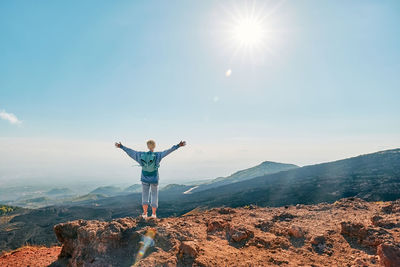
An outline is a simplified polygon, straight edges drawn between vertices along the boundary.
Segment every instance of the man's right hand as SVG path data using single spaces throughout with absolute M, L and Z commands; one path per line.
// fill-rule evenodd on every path
M 186 145 L 186 142 L 184 141 L 180 141 L 179 145 L 178 143 L 179 147 L 181 147 Z
M 117 148 L 121 148 L 122 145 L 121 142 L 117 143 L 116 141 L 115 145 Z

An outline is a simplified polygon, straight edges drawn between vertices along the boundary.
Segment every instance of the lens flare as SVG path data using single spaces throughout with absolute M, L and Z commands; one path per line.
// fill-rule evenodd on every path
M 146 252 L 148 248 L 155 245 L 154 236 L 155 238 L 156 233 L 156 229 L 152 228 L 149 228 L 144 236 L 143 236 L 141 241 L 140 242 L 141 245 L 139 249 L 138 253 L 136 257 L 135 264 L 131 266 L 137 266 L 138 262 L 142 259 Z

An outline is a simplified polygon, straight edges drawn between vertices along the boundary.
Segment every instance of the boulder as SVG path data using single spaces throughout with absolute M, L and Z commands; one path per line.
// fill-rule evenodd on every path
M 385 206 L 381 208 L 381 211 L 386 214 L 389 214 L 400 213 L 400 200 L 395 200 L 397 201 L 394 201 L 388 205 Z
M 249 245 L 255 246 L 259 248 L 270 248 L 271 246 L 271 241 L 266 239 L 265 237 L 255 236 L 249 243 Z
M 367 227 L 361 223 L 345 222 L 341 222 L 341 235 L 356 239 L 360 245 L 371 247 L 375 249 L 379 245 L 387 241 L 392 241 L 393 239 L 392 235 L 384 229 L 380 228 L 374 228 L 369 226 Z
M 305 232 L 301 227 L 294 225 L 292 225 L 288 230 L 288 235 L 293 237 L 296 238 L 304 238 L 305 234 Z
M 325 253 L 329 255 L 332 254 L 332 247 L 333 247 L 331 243 L 327 243 L 327 240 L 324 235 L 317 235 L 313 237 L 310 242 L 314 251 L 320 254 Z
M 400 227 L 399 217 L 398 219 L 395 215 L 395 217 L 386 218 L 379 215 L 376 215 L 371 218 L 371 223 L 375 226 L 384 228 L 389 229 Z
M 235 243 L 239 243 L 243 241 L 247 241 L 250 238 L 254 236 L 254 232 L 248 229 L 244 226 L 241 226 L 233 227 L 232 226 L 227 229 L 227 237 L 229 241 Z
M 223 230 L 229 227 L 229 223 L 226 221 L 221 219 L 217 219 L 215 220 L 211 220 L 207 221 L 206 226 L 207 224 L 207 232 L 210 233 Z
M 281 214 L 277 215 L 275 215 L 272 219 L 273 222 L 280 221 L 289 221 L 293 220 L 296 216 L 290 213 L 286 212 L 282 212 Z
M 218 212 L 218 213 L 223 214 L 233 214 L 237 212 L 233 209 L 231 208 L 227 208 L 223 207 L 219 209 Z
M 311 240 L 311 244 L 315 245 L 322 244 L 326 242 L 326 238 L 322 235 L 316 235 L 318 236 L 314 236 Z
M 351 237 L 354 237 L 358 239 L 363 239 L 365 238 L 367 233 L 364 225 L 360 223 L 346 222 L 341 222 L 341 234 L 344 235 Z
M 368 208 L 368 204 L 365 200 L 358 198 L 354 197 L 350 197 L 348 198 L 344 198 L 337 201 L 333 204 L 335 207 L 344 209 L 348 209 L 350 208 L 354 210 L 367 210 Z
M 109 266 L 115 264 L 122 266 L 132 264 L 139 249 L 142 234 L 136 231 L 137 220 L 130 218 L 121 218 L 123 219 L 114 220 L 110 222 L 77 220 L 65 223 L 58 224 L 54 226 L 54 231 L 58 240 L 63 244 L 58 260 L 59 265 L 78 266 Z
M 268 221 L 263 219 L 260 219 L 255 225 L 256 228 L 258 228 L 264 232 L 266 232 L 270 231 L 270 230 L 274 224 L 272 221 Z
M 180 258 L 184 257 L 193 259 L 197 257 L 199 248 L 197 244 L 195 242 L 191 241 L 183 241 L 180 246 L 178 254 Z
M 400 266 L 400 247 L 389 243 L 384 243 L 379 245 L 377 249 L 377 253 L 380 259 L 380 262 L 383 266 L 388 267 L 396 267 Z
M 199 248 L 197 244 L 193 241 L 184 241 L 180 244 L 177 256 L 178 260 L 178 266 L 192 266 L 194 261 L 198 255 L 199 253 Z

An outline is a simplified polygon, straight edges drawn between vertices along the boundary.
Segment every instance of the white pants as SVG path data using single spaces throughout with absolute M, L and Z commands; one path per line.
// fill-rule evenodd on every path
M 158 184 L 153 184 L 142 182 L 142 205 L 149 205 L 156 208 L 158 207 Z M 151 191 L 151 204 L 149 201 L 150 193 Z

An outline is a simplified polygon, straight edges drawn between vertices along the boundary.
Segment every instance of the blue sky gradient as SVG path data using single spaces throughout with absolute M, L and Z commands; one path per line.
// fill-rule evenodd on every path
M 171 157 L 160 175 L 165 181 L 209 178 L 228 175 L 240 168 L 246 168 L 266 160 L 281 161 L 304 165 L 400 146 L 400 3 L 396 1 L 316 1 L 303 1 L 250 1 L 266 14 L 273 10 L 266 22 L 274 32 L 265 48 L 254 51 L 254 58 L 234 54 L 234 46 L 226 36 L 231 18 L 228 14 L 234 10 L 244 11 L 246 2 L 222 1 L 0 1 L 0 111 L 14 114 L 22 123 L 14 124 L 5 119 L 0 121 L 0 181 L 23 179 L 39 180 L 48 177 L 58 180 L 88 178 L 108 183 L 110 177 L 116 177 L 113 181 L 132 182 L 139 173 L 128 166 L 130 162 L 111 146 L 115 140 L 138 149 L 145 149 L 145 140 L 154 138 L 163 150 L 184 138 L 189 145 Z M 232 70 L 232 76 L 224 76 L 228 69 Z

